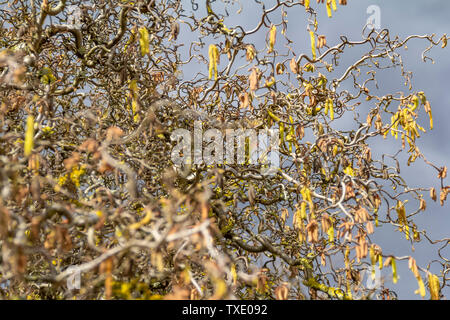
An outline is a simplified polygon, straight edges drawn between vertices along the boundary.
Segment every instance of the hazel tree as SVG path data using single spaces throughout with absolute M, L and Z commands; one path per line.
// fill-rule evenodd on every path
M 423 43 L 422 61 L 432 61 L 430 50 L 447 45 L 448 36 L 412 35 L 403 39 L 383 30 L 364 28 L 361 39 L 331 39 L 321 33 L 317 13 L 323 9 L 331 18 L 336 10 L 346 10 L 347 1 L 276 0 L 269 6 L 262 1 L 180 1 L 158 0 L 28 1 L 14 0 L 0 4 L 0 298 L 42 299 L 396 299 L 397 264 L 406 263 L 417 280 L 418 296 L 443 299 L 450 265 L 443 251 L 449 243 L 448 238 L 438 239 L 416 223 L 416 217 L 426 211 L 428 199 L 444 205 L 450 189 L 445 182 L 447 167 L 430 162 L 420 150 L 419 137 L 433 128 L 432 109 L 425 92 L 412 90 L 411 77 L 399 52 L 412 42 Z M 279 166 L 272 175 L 262 174 L 264 165 L 252 162 L 248 153 L 241 163 L 173 163 L 174 131 L 182 129 L 193 134 L 195 123 L 224 134 L 228 130 L 277 129 Z M 420 266 L 412 255 L 404 255 L 394 246 L 381 248 L 373 239 L 374 234 L 400 231 L 407 243 L 426 242 L 438 251 L 439 259 Z M 402 154 L 407 154 L 406 166 L 421 161 L 435 169 L 440 188 L 410 187 L 400 172 Z M 406 91 L 379 95 L 376 74 L 390 68 L 404 77 Z M 305 11 L 307 28 L 291 39 L 288 18 L 294 19 L 300 10 Z M 400 150 L 372 156 L 373 142 L 396 139 Z M 364 271 L 374 278 L 379 269 L 390 268 L 393 276 L 370 288 L 363 280 Z M 258 18 L 252 27 L 233 23 L 247 5 Z M 342 58 L 355 46 L 365 53 L 343 68 Z M 295 43 L 307 40 L 310 50 L 296 53 Z M 248 151 L 251 143 L 248 138 L 241 147 Z M 199 140 L 197 147 L 204 149 L 206 141 Z

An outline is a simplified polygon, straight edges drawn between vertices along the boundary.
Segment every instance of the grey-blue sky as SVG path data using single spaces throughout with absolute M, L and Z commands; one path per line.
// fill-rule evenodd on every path
M 321 19 L 321 26 L 330 40 L 344 34 L 354 37 L 359 35 L 361 27 L 367 19 L 366 8 L 373 3 L 381 7 L 381 22 L 382 28 L 388 28 L 392 35 L 403 37 L 413 34 L 434 34 L 438 37 L 445 33 L 450 33 L 450 22 L 447 17 L 450 10 L 450 2 L 442 0 L 426 1 L 408 1 L 404 0 L 390 1 L 373 1 L 359 0 L 349 2 L 349 6 L 340 10 L 331 20 Z M 430 55 L 436 62 L 433 66 L 430 62 L 424 63 L 421 59 L 421 52 L 426 48 L 424 43 L 417 41 L 410 44 L 408 50 L 403 53 L 404 60 L 408 69 L 413 72 L 413 90 L 423 90 L 426 94 L 432 105 L 435 122 L 435 129 L 423 135 L 419 144 L 420 148 L 430 160 L 439 165 L 447 164 L 450 159 L 450 127 L 448 123 L 450 116 L 449 110 L 450 98 L 448 71 L 450 67 L 450 55 L 448 51 L 439 48 L 433 49 Z M 398 255 L 413 255 L 422 266 L 432 259 L 436 257 L 436 248 L 424 243 L 416 245 L 414 253 L 399 232 L 392 235 L 393 228 L 391 228 L 374 239 L 382 248 L 395 250 Z M 450 217 L 449 206 L 442 207 L 432 201 L 428 201 L 428 210 L 417 218 L 417 224 L 422 228 L 429 230 L 429 235 L 433 238 L 439 238 L 447 236 L 450 229 Z M 436 178 L 436 172 L 419 160 L 412 167 L 402 166 L 402 172 L 411 186 L 434 186 L 438 188 L 438 182 Z M 417 287 L 417 283 L 405 263 L 401 263 L 399 269 L 401 278 L 398 284 L 392 287 L 397 288 L 401 298 L 419 298 L 413 292 Z M 384 76 L 381 72 L 378 76 L 378 82 L 388 89 L 396 90 L 399 86 L 399 77 Z M 378 151 L 386 152 L 390 149 L 395 151 L 399 148 L 399 144 L 391 141 L 379 141 L 374 145 Z
M 450 34 L 450 21 L 448 17 L 450 10 L 450 2 L 445 0 L 412 1 L 408 0 L 362 0 L 354 1 L 350 0 L 347 7 L 339 6 L 332 19 L 328 19 L 324 6 L 319 6 L 312 0 L 313 6 L 318 9 L 319 33 L 326 35 L 328 43 L 332 45 L 337 43 L 342 34 L 353 40 L 360 40 L 362 29 L 368 17 L 366 10 L 370 5 L 378 5 L 381 10 L 381 27 L 389 29 L 391 36 L 397 35 L 402 38 L 412 34 L 436 34 L 436 40 L 445 33 Z M 448 75 L 450 68 L 450 58 L 449 49 L 434 48 L 429 54 L 437 63 L 422 62 L 421 54 L 428 44 L 423 41 L 413 41 L 408 46 L 408 50 L 402 52 L 406 68 L 414 74 L 412 81 L 413 89 L 424 91 L 432 105 L 435 122 L 435 129 L 422 135 L 418 145 L 430 161 L 439 165 L 447 164 L 450 159 L 450 127 L 447 123 L 450 119 L 450 95 Z M 437 257 L 436 248 L 425 243 L 415 245 L 414 251 L 401 233 L 395 232 L 394 228 L 388 227 L 372 239 L 384 249 L 384 253 L 392 253 L 398 256 L 413 255 L 420 266 L 425 266 L 427 262 Z M 449 204 L 442 208 L 427 197 L 428 210 L 417 217 L 416 222 L 419 228 L 429 230 L 428 235 L 435 239 L 448 236 L 450 224 Z M 310 52 L 309 38 L 306 31 L 307 17 L 303 8 L 298 7 L 288 11 L 288 37 L 294 41 L 293 47 L 297 53 Z M 402 165 L 402 174 L 412 187 L 439 187 L 435 171 L 419 160 L 410 167 Z M 229 7 L 230 17 L 225 21 L 229 25 L 242 25 L 247 30 L 256 26 L 259 21 L 259 7 L 252 1 L 243 1 L 243 10 L 240 15 L 234 14 L 240 7 L 237 5 Z M 388 287 L 396 290 L 401 298 L 416 299 L 420 297 L 413 292 L 417 287 L 417 283 L 405 262 L 399 262 L 400 279 L 397 285 L 388 282 Z M 397 69 L 397 76 L 391 71 L 378 73 L 377 78 L 381 90 L 390 92 L 407 91 Z M 387 153 L 395 153 L 400 147 L 400 143 L 391 139 L 371 141 L 374 154 Z M 350 50 L 342 56 L 341 64 L 343 68 L 357 59 L 358 50 Z M 260 32 L 249 38 L 260 48 L 265 46 L 265 32 Z M 279 12 L 269 16 L 279 22 Z M 185 0 L 185 8 L 191 10 L 190 0 Z M 262 1 L 270 8 L 276 1 Z M 352 127 L 351 121 L 346 121 L 340 125 Z M 204 10 L 201 0 L 199 4 L 199 10 Z M 213 6 L 221 6 L 220 1 L 216 1 Z M 368 105 L 363 104 L 359 107 L 368 109 Z

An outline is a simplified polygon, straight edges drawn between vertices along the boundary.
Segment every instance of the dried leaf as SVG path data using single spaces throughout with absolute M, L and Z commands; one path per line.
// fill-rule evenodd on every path
M 327 213 L 323 214 L 321 220 L 322 230 L 325 234 L 331 226 L 331 220 Z
M 438 200 L 437 199 L 437 196 L 435 188 L 434 187 L 430 189 L 430 198 L 434 201 Z
M 248 196 L 249 202 L 252 206 L 256 203 L 255 202 L 256 193 L 254 188 L 253 185 L 250 185 L 248 191 Z
M 33 176 L 31 184 L 31 192 L 33 201 L 39 201 L 41 198 L 41 192 L 40 179 L 38 175 L 34 175 L 36 176 Z
M 421 197 L 420 202 L 419 210 L 424 211 L 426 210 L 426 201 L 422 198 Z
M 364 152 L 363 155 L 364 159 L 368 162 L 371 162 L 372 158 L 371 149 L 368 147 L 366 147 Z
M 441 168 L 439 172 L 438 177 L 440 179 L 445 179 L 447 176 L 447 167 L 445 166 Z
M 299 140 L 303 139 L 303 138 L 305 134 L 304 130 L 304 126 L 300 124 L 296 127 L 296 135 Z
M 8 210 L 5 207 L 4 208 L 0 202 L 0 239 L 4 239 L 8 234 L 9 225 L 10 219 L 10 214 Z
M 265 269 L 263 269 L 258 273 L 257 280 L 257 288 L 256 286 L 257 291 L 261 293 L 265 293 L 266 292 L 268 288 L 267 283 L 267 276 L 265 273 Z
M 66 170 L 70 171 L 73 167 L 77 166 L 80 161 L 80 157 L 81 157 L 80 153 L 76 152 L 73 152 L 70 157 L 64 160 L 63 161 L 64 167 L 65 165 Z
M 319 49 L 324 47 L 327 44 L 326 37 L 325 35 L 319 35 L 318 38 L 318 42 L 317 46 Z
M 287 300 L 289 291 L 288 287 L 285 285 L 281 285 L 275 289 L 275 296 L 277 300 Z
M 284 64 L 280 63 L 277 63 L 276 68 L 276 73 L 279 75 L 283 74 L 285 72 L 286 66 L 285 68 Z
M 27 257 L 24 252 L 24 250 L 22 246 L 18 246 L 15 258 L 15 270 L 18 274 L 22 274 L 25 273 L 27 265 Z
M 318 242 L 319 233 L 318 232 L 319 229 L 317 221 L 314 219 L 310 221 L 306 227 L 308 239 L 308 242 L 314 243 Z
M 448 42 L 448 40 L 446 34 L 444 34 L 441 39 L 442 43 L 441 47 L 444 48 L 447 46 Z
M 123 130 L 118 127 L 114 126 L 110 126 L 106 131 L 106 139 L 110 141 L 112 141 L 118 139 L 122 136 L 124 135 L 124 134 Z
M 355 212 L 355 222 L 359 223 L 363 223 L 368 221 L 370 218 L 370 217 L 367 210 L 363 207 L 360 206 Z
M 240 108 L 243 109 L 247 108 L 249 105 L 249 96 L 247 92 L 244 92 L 239 95 L 240 104 Z
M 366 223 L 366 229 L 368 234 L 373 234 L 374 232 L 374 227 L 371 221 L 370 221 Z
M 173 40 L 177 40 L 178 35 L 179 35 L 180 30 L 180 26 L 178 22 L 176 21 L 174 21 L 171 26 L 171 30 L 170 34 L 169 41 L 173 39 Z
M 253 68 L 251 73 L 249 77 L 249 83 L 250 89 L 252 92 L 258 89 L 259 88 L 259 84 L 260 72 L 258 68 Z
M 99 146 L 98 142 L 95 139 L 89 138 L 83 142 L 79 147 L 78 149 L 81 151 L 86 151 L 90 153 L 92 153 L 96 152 Z
M 178 286 L 174 286 L 171 293 L 167 294 L 164 298 L 164 300 L 187 300 L 190 294 L 190 292 L 188 289 L 181 287 L 177 285 Z
M 443 206 L 445 201 L 447 200 L 448 190 L 449 189 L 443 188 L 442 188 L 440 192 L 440 205 Z
M 246 47 L 246 59 L 251 62 L 254 58 L 256 54 L 256 50 L 254 46 L 252 44 L 248 44 Z
M 290 64 L 289 64 L 291 72 L 295 74 L 298 74 L 299 73 L 299 69 L 298 64 L 295 57 L 294 57 L 290 60 Z

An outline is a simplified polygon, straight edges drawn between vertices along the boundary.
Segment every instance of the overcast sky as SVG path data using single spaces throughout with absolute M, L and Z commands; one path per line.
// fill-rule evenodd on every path
M 369 6 L 374 4 L 379 6 L 381 10 L 381 27 L 389 29 L 392 36 L 398 35 L 403 38 L 412 34 L 436 34 L 437 40 L 445 33 L 450 34 L 450 21 L 448 17 L 450 10 L 450 1 L 440 0 L 429 0 L 425 1 L 411 0 L 381 0 L 377 1 L 359 0 L 349 2 L 348 7 L 339 7 L 332 19 L 327 18 L 324 10 L 320 10 L 319 20 L 321 33 L 326 35 L 332 45 L 341 35 L 346 35 L 351 39 L 359 39 L 361 35 L 361 30 L 369 15 L 365 12 Z M 408 50 L 403 55 L 406 67 L 413 72 L 413 90 L 423 90 L 432 106 L 435 128 L 422 136 L 418 143 L 419 147 L 429 160 L 440 166 L 450 164 L 450 93 L 450 83 L 448 75 L 450 68 L 450 53 L 449 48 L 443 49 L 437 47 L 430 52 L 430 56 L 436 61 L 434 65 L 430 62 L 424 63 L 421 59 L 421 53 L 426 47 L 426 43 L 421 41 L 415 41 L 408 45 Z M 391 250 L 397 256 L 410 255 L 415 257 L 418 264 L 423 267 L 430 261 L 437 258 L 436 251 L 437 247 L 424 244 L 415 244 L 415 251 L 411 251 L 411 245 L 404 239 L 404 235 L 397 232 L 393 233 L 393 228 L 387 228 L 386 231 L 373 238 L 387 253 Z M 438 203 L 434 203 L 426 196 L 428 208 L 426 212 L 418 216 L 415 220 L 420 229 L 424 228 L 429 231 L 429 235 L 435 239 L 450 236 L 450 207 L 448 203 L 442 208 Z M 412 167 L 402 166 L 402 173 L 412 188 L 422 186 L 426 187 L 433 186 L 439 189 L 439 184 L 436 178 L 436 171 L 425 165 L 422 161 L 418 160 Z M 407 267 L 407 262 L 400 262 L 399 267 L 399 274 L 401 278 L 396 285 L 391 284 L 389 287 L 397 290 L 400 298 L 413 299 L 420 299 L 414 292 L 417 288 L 417 282 Z M 392 92 L 406 89 L 402 84 L 401 78 L 388 74 L 378 73 L 378 81 L 381 87 Z M 372 144 L 373 148 L 389 153 L 389 149 L 394 152 L 398 150 L 400 144 L 389 140 L 383 141 L 382 139 Z M 293 19 L 289 22 L 298 23 L 299 29 L 306 27 L 303 21 Z M 449 258 L 449 250 L 445 250 L 444 257 Z M 382 273 L 389 274 L 388 270 Z M 443 293 L 450 294 L 449 290 Z
M 328 44 L 333 45 L 339 42 L 339 37 L 344 34 L 351 40 L 360 40 L 362 29 L 368 18 L 367 8 L 372 5 L 379 6 L 381 14 L 381 28 L 388 28 L 392 37 L 399 36 L 403 38 L 412 34 L 436 34 L 437 40 L 445 33 L 450 34 L 450 1 L 442 0 L 429 0 L 425 1 L 411 0 L 349 0 L 347 6 L 339 6 L 331 19 L 327 17 L 325 7 L 317 5 L 316 1 L 310 1 L 318 13 L 319 33 L 326 35 Z M 402 51 L 405 64 L 408 70 L 413 72 L 413 90 L 424 91 L 432 106 L 435 129 L 421 136 L 418 145 L 430 161 L 440 166 L 449 164 L 450 154 L 450 112 L 450 90 L 448 76 L 450 69 L 450 49 L 435 48 L 428 54 L 436 61 L 435 65 L 430 62 L 424 63 L 421 58 L 421 53 L 427 46 L 426 42 L 417 40 L 408 44 L 408 51 Z M 383 248 L 385 254 L 393 254 L 397 256 L 411 255 L 415 257 L 419 265 L 423 267 L 431 260 L 437 258 L 436 252 L 437 248 L 426 244 L 415 244 L 415 251 L 412 251 L 411 244 L 405 240 L 404 235 L 387 226 L 380 234 L 372 239 Z M 418 216 L 415 220 L 420 229 L 425 228 L 430 236 L 435 239 L 450 236 L 450 205 L 440 207 L 438 203 L 433 203 L 426 194 L 427 211 Z M 288 11 L 288 37 L 295 42 L 293 46 L 298 54 L 302 52 L 310 52 L 309 38 L 306 33 L 307 17 L 303 8 L 298 7 Z M 435 187 L 439 190 L 437 173 L 419 160 L 410 167 L 402 165 L 402 173 L 411 187 Z M 417 282 L 405 262 L 398 262 L 400 281 L 395 285 L 388 279 L 386 283 L 388 287 L 395 290 L 401 299 L 419 299 L 420 295 L 415 295 L 414 291 L 418 288 Z M 240 6 L 227 6 L 231 15 L 226 21 L 227 25 L 241 24 L 247 30 L 256 26 L 260 18 L 260 7 L 255 5 L 254 1 L 242 1 L 244 8 L 240 15 L 234 14 Z M 400 77 L 388 72 L 376 75 L 381 90 L 388 92 L 408 91 Z M 400 142 L 380 139 L 372 142 L 373 152 L 395 153 L 400 147 Z M 342 67 L 354 62 L 359 57 L 354 53 L 343 54 Z M 264 46 L 266 33 L 262 32 L 249 39 L 261 47 Z M 199 5 L 196 15 L 204 15 L 203 1 L 196 1 Z M 184 0 L 184 8 L 189 11 L 192 7 L 191 0 Z M 268 9 L 276 1 L 263 1 Z M 389 268 L 382 273 L 389 278 L 391 272 Z M 221 7 L 220 0 L 213 3 L 214 8 Z M 181 34 L 181 42 L 190 36 Z M 421 124 L 428 129 L 427 119 Z M 184 70 L 186 77 L 190 70 Z M 443 256 L 449 257 L 448 250 Z M 279 22 L 274 14 L 274 21 Z M 450 294 L 449 290 L 443 294 Z M 362 103 L 361 108 L 366 107 Z
M 332 19 L 327 18 L 325 10 L 320 10 L 319 20 L 321 33 L 326 35 L 332 45 L 341 35 L 347 35 L 349 39 L 360 39 L 362 26 L 366 23 L 368 15 L 366 11 L 369 6 L 374 4 L 379 6 L 381 10 L 381 28 L 388 28 L 392 36 L 398 35 L 403 38 L 412 34 L 436 34 L 437 40 L 445 33 L 450 34 L 450 21 L 448 17 L 450 10 L 450 1 L 440 0 L 429 0 L 425 1 L 411 0 L 383 0 L 373 1 L 363 0 L 353 1 L 349 0 L 347 7 L 339 7 Z M 423 135 L 418 144 L 420 148 L 430 161 L 440 166 L 450 164 L 450 111 L 450 83 L 448 75 L 450 68 L 450 53 L 449 48 L 443 49 L 437 47 L 430 52 L 430 56 L 436 61 L 434 65 L 430 62 L 424 63 L 421 59 L 421 53 L 426 47 L 426 42 L 416 41 L 408 45 L 408 49 L 403 56 L 407 69 L 413 72 L 413 90 L 423 90 L 432 106 L 435 128 Z M 408 255 L 414 256 L 419 264 L 423 266 L 432 259 L 437 258 L 435 246 L 416 244 L 414 253 L 409 243 L 405 241 L 404 236 L 398 232 L 393 233 L 393 228 L 389 228 L 379 236 L 372 238 L 388 253 L 391 249 L 397 256 Z M 448 237 L 450 233 L 450 207 L 448 203 L 442 208 L 438 203 L 434 203 L 426 196 L 428 206 L 426 212 L 418 216 L 415 221 L 419 228 L 427 229 L 432 238 Z M 412 167 L 402 166 L 402 173 L 410 186 L 439 187 L 436 172 L 419 160 Z M 399 267 L 399 274 L 401 278 L 396 285 L 391 284 L 389 287 L 397 290 L 400 298 L 415 299 L 421 298 L 413 293 L 417 288 L 417 282 L 407 267 L 407 262 L 400 262 Z M 380 86 L 393 92 L 407 89 L 402 86 L 401 78 L 387 74 L 379 73 L 378 78 Z M 379 140 L 372 144 L 373 148 L 389 153 L 390 148 L 394 153 L 400 147 L 398 142 Z M 291 23 L 298 23 L 299 29 L 306 27 L 303 21 L 292 19 Z M 449 259 L 449 249 L 444 256 Z

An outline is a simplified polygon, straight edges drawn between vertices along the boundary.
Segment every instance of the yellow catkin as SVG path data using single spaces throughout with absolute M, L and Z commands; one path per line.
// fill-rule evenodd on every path
M 213 44 L 212 43 L 209 47 L 209 79 L 212 79 L 214 72 L 214 77 L 216 80 L 218 76 L 217 65 L 219 61 L 219 51 L 217 47 Z
M 439 300 L 440 298 L 440 284 L 439 279 L 436 275 L 429 273 L 428 276 L 429 287 L 430 291 L 431 299 L 434 300 Z
M 327 99 L 327 103 L 326 101 L 327 107 L 325 111 L 327 115 L 328 114 L 328 110 L 330 114 L 330 119 L 333 120 L 334 120 L 334 107 L 333 100 L 331 99 Z
M 142 27 L 140 28 L 139 29 L 140 39 L 139 39 L 141 54 L 143 56 L 150 53 L 149 45 L 149 35 L 148 31 L 146 27 Z
M 425 297 L 426 293 L 425 286 L 423 281 L 421 277 L 419 276 L 417 279 L 419 287 L 418 292 L 421 296 L 421 297 Z
M 330 218 L 331 224 L 327 231 L 329 243 L 332 244 L 334 243 L 334 226 L 333 228 L 334 219 L 332 218 Z
M 311 42 L 311 46 L 313 58 L 315 61 L 316 57 L 316 51 L 315 36 L 313 31 L 309 31 L 310 35 Z
M 429 113 L 430 123 L 430 130 L 433 130 L 433 119 L 431 109 Z
M 394 258 L 392 258 L 391 263 L 393 279 L 393 282 L 395 285 L 398 281 L 398 276 L 397 271 L 396 262 Z
M 332 16 L 332 11 L 330 3 L 332 1 L 328 0 L 326 3 L 327 14 L 330 19 Z
M 306 210 L 306 202 L 302 202 L 300 208 L 301 208 L 300 211 L 300 215 L 301 219 L 305 220 L 307 219 Z
M 30 115 L 27 119 L 25 137 L 24 148 L 24 152 L 25 156 L 29 156 L 32 152 L 34 145 L 34 117 Z
M 337 10 L 336 0 L 332 0 L 332 7 L 334 11 L 338 11 Z
M 350 176 L 355 176 L 354 170 L 353 169 L 351 165 L 347 166 L 344 170 L 344 173 Z
M 270 32 L 269 41 L 269 48 L 268 53 L 274 52 L 273 51 L 273 49 L 275 44 L 276 38 L 276 26 L 273 25 L 271 28 Z

